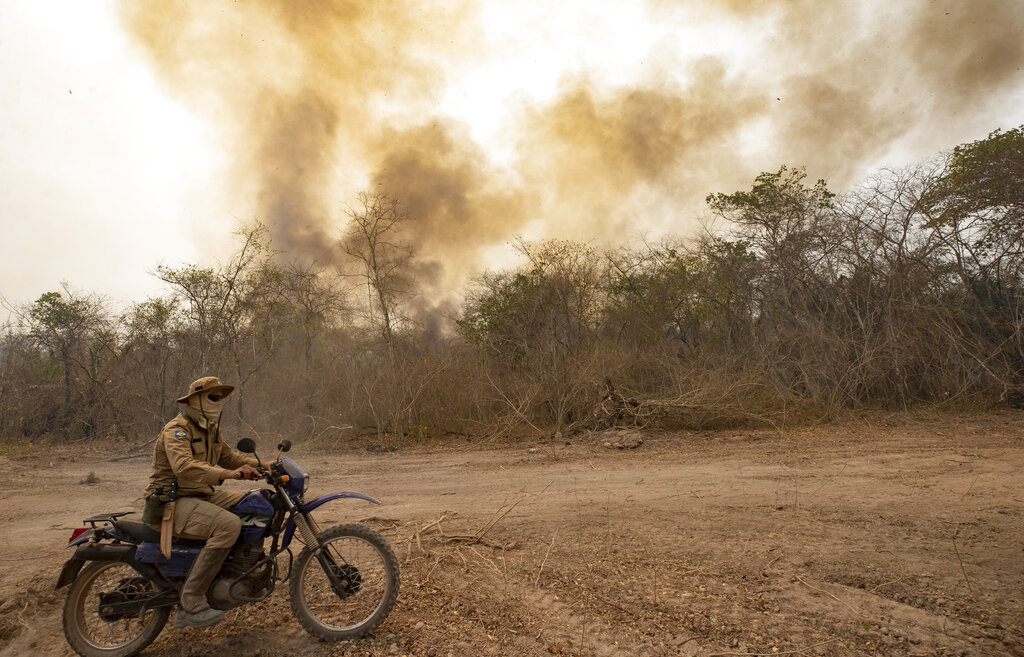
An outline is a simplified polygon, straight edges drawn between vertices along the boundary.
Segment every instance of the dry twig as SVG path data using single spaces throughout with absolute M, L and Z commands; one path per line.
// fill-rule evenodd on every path
M 961 497 L 960 499 L 963 501 L 973 488 L 976 483 L 982 474 L 978 474 L 972 482 L 971 484 Z
M 960 568 L 968 588 L 973 597 L 974 592 L 968 577 L 966 573 L 962 558 L 955 541 L 959 531 L 959 526 L 958 526 L 952 538 L 952 541 L 955 553 L 959 562 Z
M 507 506 L 503 504 L 480 530 L 473 534 L 448 534 L 444 531 L 441 523 L 456 516 L 455 512 L 446 512 L 434 520 L 427 523 L 415 531 L 406 538 L 407 547 L 406 564 L 412 560 L 413 543 L 423 555 L 429 555 L 428 550 L 423 546 L 422 537 L 435 530 L 440 537 L 442 543 L 450 544 L 459 543 L 469 545 L 481 544 L 495 549 L 508 550 L 515 548 L 518 544 L 519 540 L 514 540 L 507 544 L 502 544 L 486 539 L 485 535 L 502 519 L 508 515 L 522 500 L 522 498 Z
M 558 533 L 558 527 L 557 524 L 552 537 L 551 543 L 550 543 L 538 572 L 537 577 L 536 575 L 534 586 L 538 586 L 539 582 L 542 572 L 555 541 Z

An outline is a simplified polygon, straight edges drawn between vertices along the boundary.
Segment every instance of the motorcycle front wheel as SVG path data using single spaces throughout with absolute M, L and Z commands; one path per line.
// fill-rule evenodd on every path
M 289 586 L 291 606 L 296 617 L 305 630 L 316 637 L 329 641 L 354 640 L 363 637 L 378 627 L 391 611 L 399 590 L 399 572 L 397 560 L 386 540 L 375 531 L 360 525 L 340 525 L 325 530 L 317 536 L 319 551 L 306 546 L 296 559 Z
M 69 645 L 82 657 L 132 657 L 146 648 L 161 632 L 168 619 L 171 609 L 166 607 L 142 611 L 122 611 L 118 608 L 157 594 L 153 585 L 125 563 L 117 561 L 91 562 L 84 567 L 69 588 L 63 611 L 63 629 Z

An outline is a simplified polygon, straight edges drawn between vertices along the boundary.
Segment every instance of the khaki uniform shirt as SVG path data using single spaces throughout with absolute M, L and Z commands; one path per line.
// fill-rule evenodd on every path
M 189 417 L 180 414 L 164 426 L 155 444 L 152 474 L 146 492 L 147 497 L 158 485 L 167 490 L 170 484 L 176 479 L 178 483 L 178 496 L 209 496 L 220 483 L 220 473 L 226 469 L 235 469 L 245 464 L 258 467 L 257 460 L 238 453 L 224 443 L 216 424 L 211 432 L 202 428 Z

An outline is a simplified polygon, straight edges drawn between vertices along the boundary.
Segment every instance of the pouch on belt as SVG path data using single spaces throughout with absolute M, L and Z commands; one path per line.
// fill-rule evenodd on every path
M 150 495 L 146 497 L 142 518 L 143 522 L 149 525 L 159 525 L 162 520 L 165 505 L 171 500 L 171 495 L 166 492 L 162 486 L 158 486 Z M 171 485 L 176 489 L 176 481 Z

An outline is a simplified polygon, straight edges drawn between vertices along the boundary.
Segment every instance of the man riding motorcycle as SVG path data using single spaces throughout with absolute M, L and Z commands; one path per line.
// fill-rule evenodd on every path
M 226 479 L 256 479 L 259 475 L 256 467 L 272 465 L 270 461 L 261 462 L 237 452 L 225 443 L 218 426 L 225 398 L 233 392 L 234 386 L 222 384 L 217 377 L 207 376 L 193 382 L 185 395 L 177 400 L 183 407 L 180 414 L 165 425 L 155 444 L 152 474 L 145 495 L 147 504 L 144 519 L 152 528 L 186 539 L 205 540 L 205 546 L 196 558 L 180 591 L 180 604 L 174 620 L 174 627 L 206 627 L 221 621 L 225 612 L 209 607 L 206 592 L 239 535 L 242 523 L 238 516 L 228 511 L 244 494 L 215 490 Z M 176 487 L 176 494 L 166 495 Z

